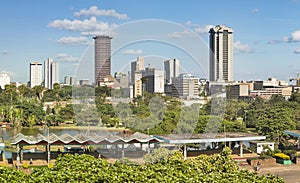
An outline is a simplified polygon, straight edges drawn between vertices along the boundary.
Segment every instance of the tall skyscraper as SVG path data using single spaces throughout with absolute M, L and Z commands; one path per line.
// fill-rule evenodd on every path
M 131 62 L 131 83 L 134 83 L 135 81 L 135 72 L 140 72 L 144 70 L 144 58 L 142 57 L 137 57 L 137 60 L 133 62 Z
M 41 85 L 43 80 L 42 71 L 42 63 L 38 62 L 31 62 L 30 65 L 30 87 L 33 88 L 34 86 Z
M 51 67 L 51 83 L 52 87 L 54 85 L 52 84 L 59 83 L 59 63 L 57 62 L 52 62 Z
M 218 25 L 210 29 L 209 34 L 210 32 L 210 62 L 209 67 L 210 65 L 210 70 L 209 77 L 210 81 L 223 81 L 228 82 L 233 81 L 233 30 L 223 25 Z
M 102 35 L 103 36 L 96 36 L 93 38 L 95 41 L 95 84 L 96 86 L 100 86 L 100 82 L 104 82 L 104 78 L 106 78 L 111 75 L 111 37 Z
M 53 62 L 52 58 L 48 58 L 48 59 L 44 64 L 44 84 L 45 88 L 53 89 L 53 84 L 58 83 L 59 83 L 59 67 L 58 62 Z
M 179 75 L 179 68 L 180 64 L 178 59 L 172 59 L 164 61 L 165 78 L 165 84 L 171 84 L 172 82 L 172 80 L 170 80 L 174 77 L 178 77 Z

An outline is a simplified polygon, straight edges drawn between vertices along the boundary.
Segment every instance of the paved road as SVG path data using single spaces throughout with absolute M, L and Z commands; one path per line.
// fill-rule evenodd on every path
M 269 173 L 273 175 L 278 175 L 284 178 L 284 180 L 288 183 L 300 183 L 300 165 L 294 165 L 296 164 L 290 165 L 279 165 L 279 164 L 273 167 L 262 167 L 259 171 L 258 173 L 262 175 L 268 174 Z

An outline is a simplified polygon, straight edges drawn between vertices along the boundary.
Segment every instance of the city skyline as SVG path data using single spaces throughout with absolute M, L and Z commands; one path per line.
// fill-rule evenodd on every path
M 208 45 L 208 31 L 210 27 L 221 24 L 234 29 L 234 72 L 234 80 L 242 80 L 265 79 L 269 77 L 274 77 L 284 80 L 295 77 L 300 68 L 298 62 L 300 55 L 300 28 L 297 18 L 299 14 L 300 2 L 296 0 L 292 0 L 278 3 L 271 3 L 257 1 L 231 2 L 224 3 L 191 1 L 188 3 L 184 2 L 158 1 L 145 2 L 121 1 L 105 1 L 84 2 L 76 0 L 71 3 L 66 1 L 37 2 L 29 0 L 25 2 L 14 0 L 1 2 L 0 13 L 3 17 L 0 21 L 2 29 L 0 36 L 0 61 L 1 59 L 0 70 L 10 73 L 12 81 L 28 82 L 29 78 L 28 65 L 32 61 L 44 62 L 48 57 L 52 57 L 54 61 L 60 62 L 61 82 L 66 75 L 73 75 L 80 59 L 91 42 L 93 36 L 132 21 L 147 19 L 160 19 L 175 22 L 194 32 Z M 121 51 L 124 61 L 129 62 L 139 56 L 150 55 L 156 50 L 148 50 L 137 45 Z M 184 31 L 172 31 L 167 35 L 169 39 L 188 39 L 189 32 Z M 120 63 L 120 59 L 114 59 L 112 64 L 113 68 Z M 168 54 L 170 58 L 178 58 L 177 55 Z M 179 13 L 166 13 L 168 9 Z M 185 60 L 179 58 L 183 65 Z M 114 69 L 111 74 L 118 71 Z

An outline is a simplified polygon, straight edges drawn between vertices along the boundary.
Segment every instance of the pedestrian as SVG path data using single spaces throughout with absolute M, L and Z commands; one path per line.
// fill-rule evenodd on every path
M 261 165 L 260 161 L 258 161 L 256 170 L 258 171 L 260 169 L 260 165 Z

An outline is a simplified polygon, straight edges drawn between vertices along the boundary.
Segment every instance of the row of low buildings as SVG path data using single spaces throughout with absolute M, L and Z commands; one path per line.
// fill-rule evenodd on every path
M 287 82 L 278 80 L 275 78 L 268 78 L 268 80 L 262 81 L 246 81 L 234 83 L 228 83 L 226 86 L 226 94 L 227 98 L 234 99 L 251 97 L 254 98 L 259 97 L 263 98 L 268 99 L 273 95 L 280 95 L 286 97 L 284 98 L 289 98 L 294 90 L 295 90 L 295 86 L 289 86 Z

